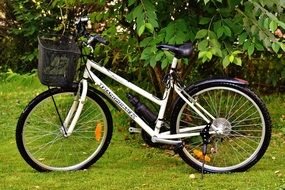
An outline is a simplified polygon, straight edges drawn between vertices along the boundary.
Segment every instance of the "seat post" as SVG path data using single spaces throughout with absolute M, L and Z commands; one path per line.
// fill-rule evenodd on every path
M 178 59 L 174 56 L 172 61 L 171 68 L 172 69 L 176 69 L 177 65 Z

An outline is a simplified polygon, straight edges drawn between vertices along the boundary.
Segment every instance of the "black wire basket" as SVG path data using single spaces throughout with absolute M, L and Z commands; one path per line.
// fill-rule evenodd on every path
M 39 48 L 38 71 L 38 75 L 41 83 L 48 86 L 61 87 L 66 87 L 71 86 L 74 80 L 76 75 L 76 71 L 78 60 L 80 56 L 80 51 L 77 45 L 73 39 L 69 37 L 65 36 L 55 37 L 57 36 L 42 36 L 37 38 L 39 43 L 38 48 Z

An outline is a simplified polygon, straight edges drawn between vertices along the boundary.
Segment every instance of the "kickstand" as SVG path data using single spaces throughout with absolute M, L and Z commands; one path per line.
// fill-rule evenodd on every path
M 203 159 L 202 164 L 201 175 L 201 179 L 203 179 L 204 173 L 205 158 L 206 156 L 207 144 L 203 144 L 202 151 L 203 156 L 202 159 Z
M 209 124 L 207 124 L 205 128 L 201 131 L 200 135 L 201 135 L 203 141 L 202 152 L 202 164 L 201 175 L 201 179 L 203 179 L 204 173 L 205 160 L 206 158 L 207 146 L 210 142 L 209 140 L 210 136 L 209 131 L 211 124 L 210 122 Z

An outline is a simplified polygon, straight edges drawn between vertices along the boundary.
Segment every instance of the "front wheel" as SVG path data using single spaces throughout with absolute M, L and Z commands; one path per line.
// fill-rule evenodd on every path
M 178 150 L 179 154 L 184 161 L 191 166 L 200 171 L 202 170 L 203 161 L 205 163 L 204 168 L 204 172 L 216 173 L 245 171 L 254 165 L 264 154 L 269 144 L 271 133 L 271 121 L 267 110 L 265 106 L 262 102 L 254 93 L 244 86 L 234 84 L 225 82 L 212 82 L 195 86 L 185 91 L 192 97 L 215 118 L 211 123 L 224 132 L 221 134 L 210 134 L 209 141 L 205 157 L 201 152 L 203 143 L 201 136 L 197 136 L 183 139 L 184 147 Z M 172 134 L 180 133 L 183 129 L 200 126 L 206 126 L 207 123 L 188 105 L 180 98 L 177 102 L 172 114 L 171 121 L 171 130 Z M 198 133 L 202 131 L 195 129 Z
M 60 88 L 55 88 L 44 92 L 36 97 L 26 108 L 19 118 L 16 130 L 16 142 L 20 153 L 27 163 L 35 169 L 39 171 L 66 171 L 84 169 L 96 162 L 103 154 L 109 145 L 112 135 L 112 119 L 110 111 L 104 101 L 92 91 L 88 90 L 87 96 L 79 119 L 76 124 L 72 134 L 66 137 L 62 124 L 74 102 L 78 100 L 77 88 L 64 89 Z

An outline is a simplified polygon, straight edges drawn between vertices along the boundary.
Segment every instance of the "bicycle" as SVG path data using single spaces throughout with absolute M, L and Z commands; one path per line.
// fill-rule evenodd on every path
M 55 46 L 43 47 L 44 39 L 39 39 L 40 54 L 39 59 L 39 76 L 42 83 L 53 87 L 35 97 L 27 106 L 21 114 L 17 124 L 16 133 L 17 146 L 21 155 L 30 166 L 39 171 L 65 171 L 85 169 L 95 163 L 104 153 L 108 147 L 112 136 L 113 125 L 112 116 L 106 101 L 120 108 L 148 134 L 152 142 L 173 145 L 175 146 L 175 150 L 186 163 L 199 171 L 213 173 L 236 172 L 244 171 L 250 168 L 259 161 L 266 151 L 271 137 L 271 123 L 269 114 L 262 100 L 248 88 L 248 84 L 244 80 L 221 78 L 204 80 L 189 86 L 184 86 L 178 76 L 176 68 L 178 59 L 189 57 L 193 50 L 193 45 L 189 43 L 178 45 L 161 44 L 156 48 L 171 52 L 174 56 L 169 70 L 164 79 L 165 91 L 161 99 L 128 81 L 97 63 L 88 56 L 85 66 L 83 75 L 78 83 L 73 83 L 75 70 L 74 63 L 81 54 L 77 47 L 67 39 L 60 42 L 70 47 L 66 50 L 54 50 Z M 161 107 L 156 115 L 150 111 L 132 95 L 128 95 L 129 102 L 136 108 L 131 109 L 129 105 L 121 100 L 92 70 L 94 69 L 134 91 Z M 88 48 L 92 51 L 96 44 L 109 44 L 106 40 L 98 35 L 91 35 L 87 33 L 85 27 L 89 18 L 83 17 L 76 22 L 77 33 L 89 39 L 83 43 L 83 47 Z M 171 114 L 170 121 L 166 121 L 165 116 L 166 109 L 171 90 L 175 92 L 178 96 Z M 100 90 L 94 88 L 89 85 L 89 78 Z M 166 125 L 170 125 L 169 129 L 161 131 Z

